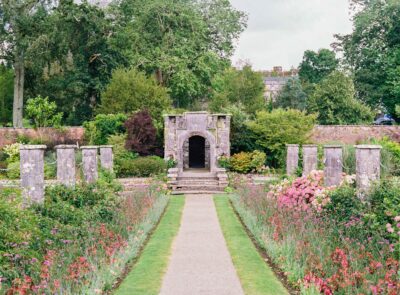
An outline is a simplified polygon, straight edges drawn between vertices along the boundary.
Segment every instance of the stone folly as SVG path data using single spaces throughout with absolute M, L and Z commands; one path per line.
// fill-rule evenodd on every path
M 169 172 L 170 183 L 172 187 L 185 177 L 190 177 L 193 173 L 197 174 L 190 179 L 186 179 L 185 183 L 193 184 L 189 187 L 194 190 L 196 186 L 200 189 L 204 189 L 208 185 L 212 183 L 214 188 L 224 185 L 223 182 L 226 182 L 225 170 L 218 167 L 218 158 L 222 156 L 230 157 L 230 115 L 224 114 L 210 114 L 206 112 L 187 112 L 181 115 L 164 115 L 165 129 L 165 160 L 174 160 L 176 163 L 176 168 L 170 169 Z M 204 181 L 207 177 L 208 182 Z M 214 179 L 217 183 L 213 183 Z

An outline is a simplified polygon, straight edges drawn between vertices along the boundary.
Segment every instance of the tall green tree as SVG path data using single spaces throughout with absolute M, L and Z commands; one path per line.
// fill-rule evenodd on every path
M 274 103 L 275 106 L 279 108 L 290 109 L 295 109 L 304 110 L 306 107 L 306 103 L 307 95 L 304 91 L 301 82 L 297 79 L 293 78 L 288 80 L 288 81 L 279 93 Z
M 266 105 L 264 94 L 265 87 L 262 74 L 252 70 L 251 65 L 245 65 L 242 69 L 228 68 L 221 74 L 215 77 L 213 84 L 213 90 L 212 99 L 209 106 L 211 111 L 218 112 L 229 105 L 241 103 L 244 107 L 244 111 L 253 116 L 258 111 L 264 109 Z
M 198 101 L 208 96 L 213 76 L 229 65 L 229 58 L 233 53 L 233 44 L 245 27 L 246 16 L 232 7 L 228 0 L 209 0 L 205 1 L 185 0 L 123 0 L 114 5 L 112 11 L 115 22 L 115 33 L 112 39 L 114 47 L 122 50 L 132 66 L 155 76 L 159 84 L 169 88 L 176 107 L 189 107 Z
M 304 52 L 303 59 L 299 67 L 299 76 L 303 83 L 307 83 L 312 84 L 318 83 L 324 78 L 332 72 L 337 69 L 339 62 L 334 52 L 328 49 L 321 49 L 317 52 L 309 50 Z
M 338 41 L 336 45 L 338 50 L 343 51 L 345 63 L 353 73 L 357 97 L 365 102 L 372 107 L 384 110 L 396 116 L 395 106 L 400 103 L 400 81 L 399 77 L 400 73 L 400 1 L 385 0 L 381 1 L 352 0 L 351 2 L 357 9 L 353 18 L 354 30 L 351 34 L 337 36 Z
M 48 16 L 48 11 L 52 4 L 52 0 L 2 0 L 0 3 L 0 58 L 13 65 L 15 78 L 14 79 L 13 116 L 13 127 L 22 127 L 24 94 L 25 72 L 26 64 L 38 57 L 41 53 L 46 51 L 43 46 L 46 42 L 45 24 Z
M 314 92 L 308 100 L 308 104 L 307 108 L 310 113 L 318 113 L 318 122 L 323 125 L 336 124 L 368 124 L 372 123 L 373 117 L 373 113 L 371 109 L 359 100 L 355 98 L 355 91 L 352 79 L 341 72 L 335 71 L 330 74 L 317 85 Z
M 13 74 L 14 76 L 13 70 L 9 68 L 2 64 L 0 64 L 0 124 L 5 125 L 12 121 L 12 116 L 13 94 Z

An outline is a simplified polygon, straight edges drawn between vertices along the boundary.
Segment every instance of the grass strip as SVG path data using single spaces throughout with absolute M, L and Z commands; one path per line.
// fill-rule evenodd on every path
M 235 213 L 230 203 L 228 196 L 215 196 L 214 200 L 221 227 L 230 253 L 235 267 L 245 293 L 248 295 L 266 295 L 289 294 L 282 284 L 277 278 L 269 266 L 264 261 L 253 244 Z
M 177 197 L 172 197 L 169 203 L 165 213 L 157 228 L 144 249 L 136 264 L 117 290 L 116 289 L 115 295 L 125 295 L 144 294 L 146 295 L 159 294 L 163 277 L 167 268 L 171 251 L 171 246 L 174 238 L 179 230 L 185 199 L 181 196 Z

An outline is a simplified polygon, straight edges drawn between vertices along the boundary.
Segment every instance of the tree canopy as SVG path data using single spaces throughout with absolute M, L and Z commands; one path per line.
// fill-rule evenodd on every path
M 319 82 L 333 71 L 337 69 L 339 62 L 334 52 L 328 49 L 321 49 L 317 52 L 309 50 L 305 51 L 302 62 L 299 67 L 299 76 L 303 83 L 317 83 Z

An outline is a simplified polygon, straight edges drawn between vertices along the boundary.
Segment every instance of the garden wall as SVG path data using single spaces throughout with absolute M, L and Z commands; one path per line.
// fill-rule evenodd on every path
M 82 145 L 84 137 L 84 129 L 81 127 L 69 127 L 61 129 L 47 128 L 34 129 L 26 128 L 0 128 L 0 148 L 7 144 L 11 144 L 23 139 L 36 140 L 39 142 L 44 143 L 50 147 L 59 144 L 74 144 L 78 143 Z
M 353 126 L 347 125 L 345 126 L 334 125 L 330 126 L 315 126 L 311 137 L 311 141 L 316 144 L 331 143 L 333 142 L 349 144 L 357 144 L 370 139 L 374 138 L 378 139 L 386 136 L 390 138 L 395 141 L 400 142 L 400 126 Z

